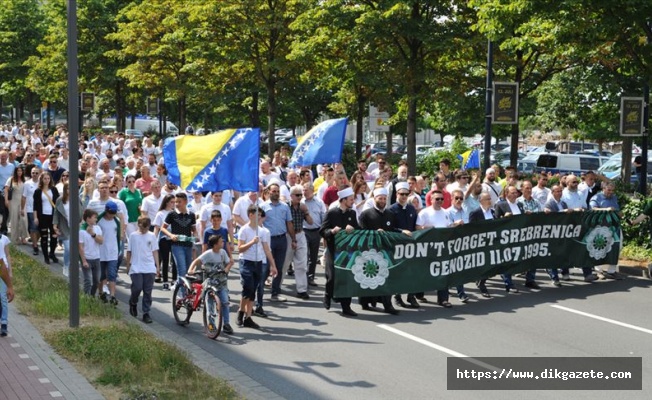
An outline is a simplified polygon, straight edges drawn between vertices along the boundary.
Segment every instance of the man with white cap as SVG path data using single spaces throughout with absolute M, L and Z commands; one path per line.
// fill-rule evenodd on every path
M 395 187 L 397 196 L 397 202 L 393 204 L 389 207 L 389 211 L 395 215 L 395 226 L 404 231 L 412 232 L 416 230 L 417 210 L 409 201 L 410 191 L 410 184 L 407 182 L 398 182 Z M 420 308 L 419 304 L 416 299 L 417 293 L 412 293 L 407 295 L 408 306 L 402 299 L 400 293 L 394 296 L 396 304 L 397 304 L 404 308 Z
M 334 291 L 334 272 L 335 235 L 342 230 L 350 233 L 359 228 L 355 211 L 352 208 L 354 201 L 354 194 L 353 189 L 349 186 L 342 186 L 338 192 L 339 203 L 338 207 L 329 210 L 326 215 L 320 229 L 320 235 L 325 239 L 327 244 L 326 261 L 326 277 L 327 279 L 324 298 L 323 302 L 326 309 L 330 309 L 331 301 Z M 340 298 L 335 300 L 340 302 L 343 315 L 354 317 L 358 315 L 351 308 L 351 298 Z
M 496 171 L 492 168 L 488 168 L 485 172 L 485 179 L 482 185 L 482 191 L 489 194 L 491 198 L 491 204 L 492 208 L 500 199 L 500 194 L 503 188 L 501 184 L 496 181 Z
M 373 207 L 363 211 L 360 215 L 359 220 L 360 228 L 370 230 L 403 232 L 408 235 L 411 235 L 411 232 L 407 230 L 403 231 L 395 226 L 395 221 L 394 214 L 386 208 L 387 203 L 388 191 L 386 188 L 378 188 L 373 191 L 374 199 L 374 203 Z M 377 301 L 382 301 L 385 312 L 396 315 L 398 312 L 392 305 L 391 300 L 391 296 L 379 296 L 377 297 L 360 297 L 360 303 L 363 309 L 367 310 L 371 309 L 371 305 Z

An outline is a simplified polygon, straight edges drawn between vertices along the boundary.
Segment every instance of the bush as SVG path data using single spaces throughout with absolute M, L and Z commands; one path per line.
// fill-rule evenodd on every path
M 625 243 L 629 243 L 648 249 L 652 248 L 651 243 L 652 221 L 649 219 L 637 225 L 631 225 L 629 221 L 632 221 L 642 213 L 646 206 L 651 199 L 643 200 L 625 198 L 621 201 L 622 194 L 619 191 L 618 195 L 619 201 L 623 215 L 621 222 L 624 240 Z M 623 206 L 623 201 L 626 204 Z

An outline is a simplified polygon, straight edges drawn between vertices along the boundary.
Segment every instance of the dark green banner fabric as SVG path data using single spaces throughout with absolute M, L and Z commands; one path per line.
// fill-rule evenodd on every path
M 617 264 L 620 250 L 620 236 L 619 219 L 616 213 L 603 211 L 546 214 L 542 213 L 522 215 L 470 224 L 452 228 L 426 230 L 414 232 L 412 237 L 398 233 L 361 230 L 348 234 L 342 230 L 336 237 L 335 274 L 335 297 L 369 296 L 428 291 L 447 288 L 504 273 L 519 273 L 534 268 L 585 267 L 604 264 Z

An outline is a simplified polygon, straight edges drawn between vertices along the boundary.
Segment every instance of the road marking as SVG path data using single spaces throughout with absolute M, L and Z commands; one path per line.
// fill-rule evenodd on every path
M 444 353 L 454 357 L 467 358 L 467 361 L 486 369 L 494 371 L 501 371 L 502 369 L 475 359 L 466 355 L 445 347 L 402 331 L 400 330 L 384 324 L 379 324 L 378 327 L 385 330 L 416 342 Z
M 652 334 L 652 330 L 633 325 L 615 320 L 607 318 L 584 312 L 576 310 L 566 307 L 558 305 L 551 305 L 551 307 L 559 309 L 565 311 L 573 313 L 605 322 L 639 331 L 648 334 Z

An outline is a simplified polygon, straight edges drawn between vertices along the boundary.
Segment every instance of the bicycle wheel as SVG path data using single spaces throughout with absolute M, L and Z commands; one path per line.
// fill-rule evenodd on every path
M 193 312 L 193 311 L 191 290 L 181 281 L 175 285 L 172 298 L 172 304 L 174 317 L 178 325 L 188 325 Z
M 222 327 L 222 320 L 221 303 L 219 297 L 213 288 L 208 288 L 204 295 L 203 322 L 204 324 L 206 336 L 211 339 L 216 339 L 220 334 Z

